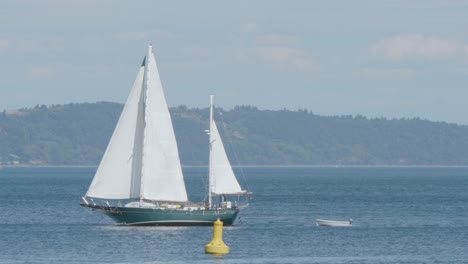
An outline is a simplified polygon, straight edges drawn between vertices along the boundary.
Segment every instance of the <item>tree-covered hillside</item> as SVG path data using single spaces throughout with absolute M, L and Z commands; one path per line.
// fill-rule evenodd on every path
M 74 165 L 95 164 L 99 162 L 122 109 L 122 105 L 114 103 L 99 103 L 93 104 L 86 103 L 82 104 L 55 105 L 50 107 L 38 106 L 32 109 L 23 109 L 13 112 L 0 114 L 0 159 L 5 163 L 15 161 L 23 163 L 29 163 L 63 165 Z
M 468 126 L 463 126 L 417 119 L 369 119 L 362 116 L 318 116 L 306 110 L 291 111 L 287 110 L 272 111 L 262 110 L 249 106 L 240 106 L 228 111 L 217 109 L 216 118 L 227 150 L 233 164 L 252 165 L 468 165 Z M 9 164 L 94 165 L 98 164 L 108 142 L 123 106 L 121 104 L 100 102 L 92 103 L 45 106 L 38 106 L 32 109 L 23 109 L 13 112 L 4 112 L 0 114 L 0 163 Z M 179 106 L 171 110 L 182 163 L 186 165 L 202 165 L 208 163 L 208 138 L 204 131 L 208 126 L 208 109 L 191 109 L 184 106 Z

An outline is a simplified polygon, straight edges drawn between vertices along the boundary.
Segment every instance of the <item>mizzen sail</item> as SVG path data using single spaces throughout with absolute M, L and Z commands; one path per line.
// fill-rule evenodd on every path
M 240 186 L 232 169 L 232 167 L 226 154 L 225 149 L 214 119 L 213 116 L 213 96 L 211 96 L 210 117 L 210 147 L 209 166 L 209 170 L 210 192 L 214 194 L 234 194 L 243 192 Z

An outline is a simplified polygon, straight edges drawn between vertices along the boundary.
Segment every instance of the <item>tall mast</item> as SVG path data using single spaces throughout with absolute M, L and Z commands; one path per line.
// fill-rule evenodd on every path
M 149 73 L 149 67 L 148 67 L 150 60 L 152 52 L 152 44 L 149 44 L 144 67 L 145 67 L 144 72 L 144 79 L 143 94 L 143 98 L 144 104 L 143 102 L 143 107 L 147 107 L 146 106 L 147 87 L 149 86 L 149 76 L 148 71 Z M 140 188 L 141 191 L 140 196 L 140 202 L 142 202 L 144 198 L 143 195 L 144 183 L 142 175 L 140 175 L 141 179 Z M 143 112 L 146 116 L 146 109 L 143 109 Z M 142 167 L 145 165 L 142 161 Z M 146 117 L 144 117 L 146 123 Z M 144 152 L 143 148 L 141 151 Z M 144 145 L 143 143 L 143 147 L 144 149 Z
M 210 150 L 209 155 L 209 181 L 208 192 L 209 190 L 208 196 L 209 208 L 213 207 L 212 206 L 212 191 L 213 181 L 213 177 L 212 173 L 213 173 L 211 168 L 213 164 L 212 161 L 213 158 L 211 150 L 212 138 L 212 134 L 213 114 L 213 95 L 210 95 L 210 116 L 209 135 L 209 146 Z

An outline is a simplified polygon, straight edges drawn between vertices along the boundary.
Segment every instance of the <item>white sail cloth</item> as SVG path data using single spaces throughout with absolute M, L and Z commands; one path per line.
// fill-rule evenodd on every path
M 86 195 L 98 198 L 115 199 L 140 198 L 141 173 L 135 170 L 138 164 L 134 164 L 137 160 L 137 155 L 134 155 L 134 149 L 137 142 L 142 140 L 138 138 L 138 128 L 143 121 L 142 96 L 144 73 L 144 66 L 143 64 L 138 73 L 129 96 L 120 117 L 104 155 Z
M 177 145 L 170 115 L 165 98 L 156 63 L 151 46 L 149 46 L 149 52 L 141 67 L 108 146 L 86 196 L 108 199 L 124 199 L 135 198 L 165 201 L 187 201 L 187 195 L 180 162 Z
M 210 146 L 209 169 L 210 189 L 211 193 L 216 194 L 236 194 L 244 192 L 241 188 L 232 169 L 232 167 L 226 154 L 224 146 L 215 122 L 211 116 L 210 133 Z M 213 106 L 211 106 L 211 114 L 212 110 Z
M 145 118 L 146 124 L 144 136 L 143 158 L 142 185 L 141 193 L 143 198 L 153 200 L 180 201 L 187 201 L 187 195 L 179 157 L 177 144 L 170 115 L 163 90 L 154 56 L 150 49 L 148 57 L 146 85 L 146 107 Z

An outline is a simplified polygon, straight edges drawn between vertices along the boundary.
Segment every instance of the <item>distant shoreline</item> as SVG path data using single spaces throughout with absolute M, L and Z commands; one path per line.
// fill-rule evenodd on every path
M 228 111 L 217 109 L 224 116 L 220 132 L 223 136 L 230 161 L 237 165 L 251 164 L 243 167 L 405 167 L 422 166 L 426 167 L 457 166 L 468 166 L 468 126 L 463 126 L 441 122 L 433 122 L 418 118 L 387 119 L 383 118 L 367 118 L 360 115 L 322 116 L 303 109 L 293 110 L 260 110 L 254 106 L 242 105 Z M 0 166 L 66 166 L 78 167 L 74 164 L 85 164 L 87 168 L 96 166 L 102 158 L 122 110 L 123 104 L 100 102 L 45 106 L 41 105 L 28 109 L 24 109 L 12 115 L 0 115 L 0 126 L 3 130 L 0 140 Z M 208 165 L 209 143 L 204 133 L 209 123 L 208 116 L 209 108 L 190 108 L 185 106 L 171 108 L 171 115 L 180 162 L 188 167 Z M 27 132 L 24 125 L 28 123 Z
M 231 167 L 238 168 L 468 168 L 468 165 L 234 165 Z M 98 165 L 0 165 L 0 169 L 5 168 L 91 168 L 98 168 Z M 207 168 L 209 165 L 182 165 L 183 168 Z

